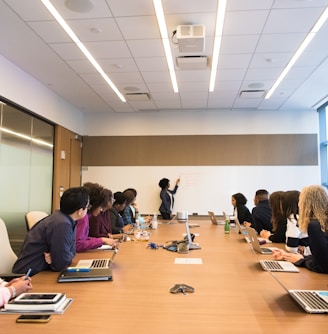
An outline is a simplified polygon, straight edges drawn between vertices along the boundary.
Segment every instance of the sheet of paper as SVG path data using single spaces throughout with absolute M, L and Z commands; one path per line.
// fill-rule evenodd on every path
M 202 259 L 200 258 L 175 258 L 175 259 L 174 263 L 177 264 L 202 264 Z

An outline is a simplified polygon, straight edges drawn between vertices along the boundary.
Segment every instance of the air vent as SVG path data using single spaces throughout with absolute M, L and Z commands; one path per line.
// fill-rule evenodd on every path
M 205 69 L 207 66 L 207 57 L 205 56 L 186 56 L 184 57 L 177 57 L 177 65 L 180 70 L 196 70 Z
M 249 98 L 262 98 L 265 92 L 265 90 L 244 90 L 240 92 L 239 97 L 242 98 L 246 99 Z
M 149 101 L 150 99 L 150 95 L 147 93 L 127 93 L 125 95 L 128 101 Z
M 178 25 L 176 35 L 178 43 L 179 52 L 204 52 L 205 48 L 205 25 Z

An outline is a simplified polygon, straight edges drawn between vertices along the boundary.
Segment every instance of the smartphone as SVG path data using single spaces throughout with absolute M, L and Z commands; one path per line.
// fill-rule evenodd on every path
M 38 315 L 32 314 L 21 314 L 16 320 L 17 323 L 46 323 L 50 321 L 51 317 L 51 315 L 47 314 Z

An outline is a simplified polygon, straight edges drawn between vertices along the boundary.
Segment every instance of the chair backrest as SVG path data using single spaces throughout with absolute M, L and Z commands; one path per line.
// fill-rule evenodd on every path
M 25 214 L 26 227 L 28 231 L 39 221 L 49 215 L 48 214 L 48 213 L 40 211 L 31 211 Z
M 0 275 L 3 274 L 7 274 L 12 273 L 12 267 L 14 264 L 17 258 L 17 256 L 12 249 L 9 239 L 8 232 L 5 224 L 3 220 L 0 217 L 0 258 L 1 256 L 0 265 Z

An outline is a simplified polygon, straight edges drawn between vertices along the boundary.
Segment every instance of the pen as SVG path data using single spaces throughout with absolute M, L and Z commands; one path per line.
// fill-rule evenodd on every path
M 81 267 L 68 267 L 67 270 L 69 272 L 89 272 L 90 270 L 90 268 L 84 267 L 85 268 Z
M 28 280 L 29 277 L 32 271 L 32 270 L 33 269 L 29 268 L 25 276 L 24 280 Z

